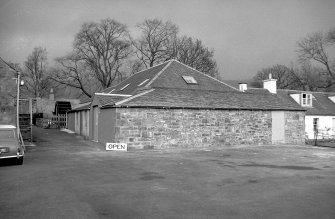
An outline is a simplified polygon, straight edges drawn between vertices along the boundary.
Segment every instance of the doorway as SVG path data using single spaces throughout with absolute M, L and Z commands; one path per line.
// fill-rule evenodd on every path
M 272 143 L 275 144 L 281 143 L 285 143 L 285 117 L 284 112 L 280 111 L 272 111 Z

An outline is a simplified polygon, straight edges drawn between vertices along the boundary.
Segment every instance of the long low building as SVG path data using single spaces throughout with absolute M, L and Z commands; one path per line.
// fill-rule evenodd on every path
M 305 109 L 295 102 L 276 94 L 276 79 L 271 79 L 263 81 L 266 89 L 252 90 L 245 89 L 243 85 L 238 89 L 200 72 L 175 60 L 171 60 L 135 74 L 119 84 L 95 94 L 91 103 L 86 105 L 82 108 L 75 109 L 68 113 L 69 118 L 74 117 L 74 124 L 72 128 L 78 131 L 84 125 L 80 123 L 82 117 L 89 120 L 86 132 L 91 140 L 102 143 L 113 142 L 127 143 L 130 148 L 203 147 L 208 147 L 212 145 L 268 144 L 304 144 L 305 138 Z M 84 110 L 86 117 L 82 116 Z

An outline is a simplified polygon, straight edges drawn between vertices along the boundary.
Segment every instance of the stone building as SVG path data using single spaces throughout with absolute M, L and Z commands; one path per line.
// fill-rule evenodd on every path
M 307 139 L 312 139 L 316 138 L 321 139 L 335 139 L 335 92 L 313 92 L 309 91 L 287 90 L 278 90 L 278 93 L 281 97 L 291 99 L 291 101 L 294 101 L 306 110 L 305 123 L 305 133 Z
M 89 108 L 90 115 L 88 128 L 89 138 L 100 143 L 115 142 L 127 143 L 130 148 L 202 147 L 208 147 L 214 145 L 264 144 L 304 144 L 304 126 L 305 110 L 298 104 L 272 93 L 276 84 L 274 78 L 264 81 L 267 89 L 253 90 L 248 90 L 245 85 L 241 83 L 241 89 L 237 89 L 198 71 L 175 60 L 171 60 L 135 74 L 119 84 L 104 90 L 100 93 L 96 93 Z M 80 111 L 73 110 L 70 114 Z

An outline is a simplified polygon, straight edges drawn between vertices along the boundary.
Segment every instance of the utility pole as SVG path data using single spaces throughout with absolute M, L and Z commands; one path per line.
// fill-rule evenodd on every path
M 17 134 L 18 138 L 20 137 L 20 133 L 19 118 L 19 105 L 20 89 L 21 80 L 20 77 L 20 72 L 18 71 L 16 71 L 17 75 L 17 105 L 16 103 L 17 111 L 16 109 L 17 113 Z

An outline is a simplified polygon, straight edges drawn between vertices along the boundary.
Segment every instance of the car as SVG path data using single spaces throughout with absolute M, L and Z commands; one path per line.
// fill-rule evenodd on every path
M 23 164 L 24 150 L 23 141 L 22 143 L 17 133 L 17 129 L 15 126 L 11 125 L 0 125 L 0 160 L 9 159 L 13 160 L 17 163 L 15 164 L 21 165 Z

